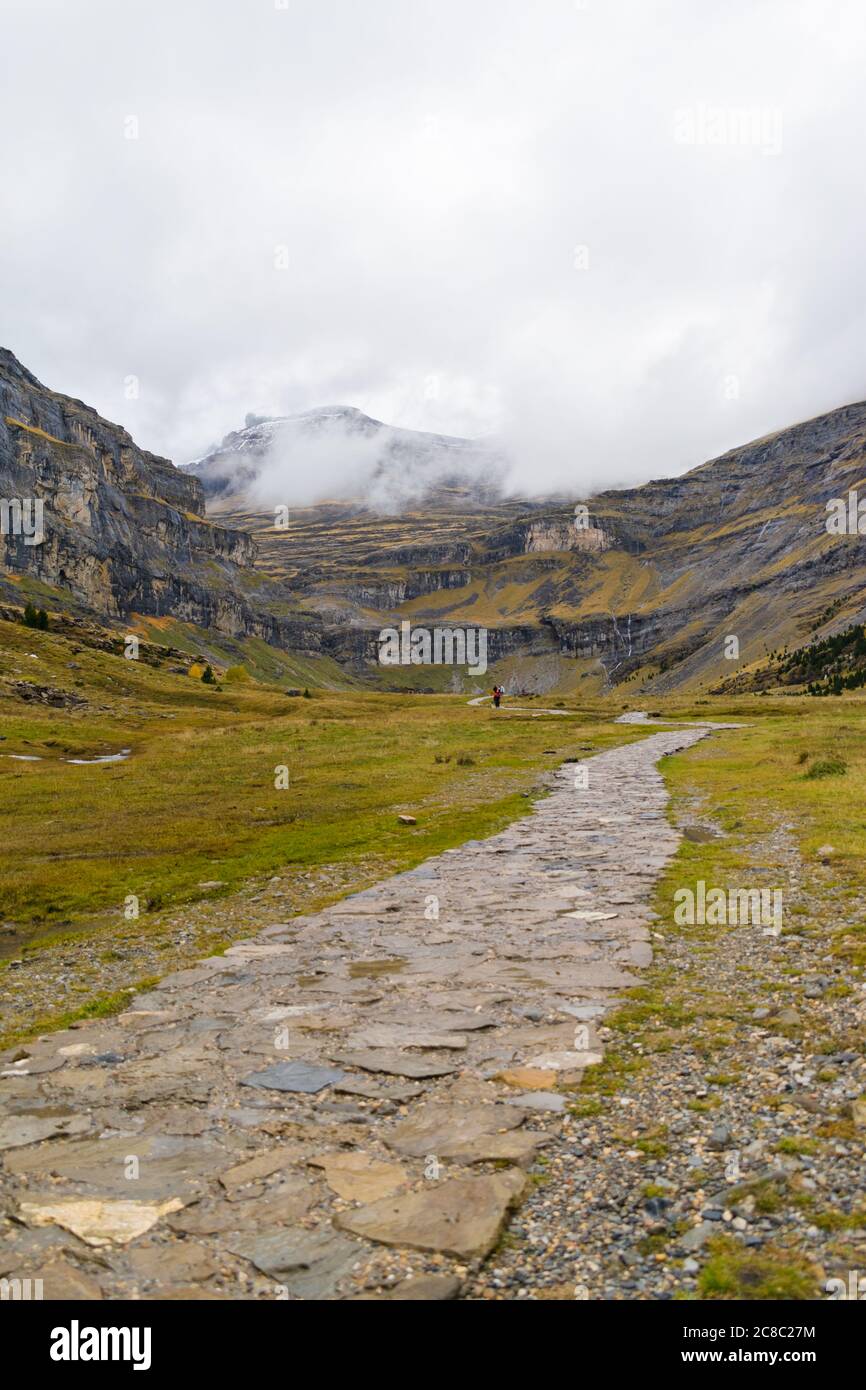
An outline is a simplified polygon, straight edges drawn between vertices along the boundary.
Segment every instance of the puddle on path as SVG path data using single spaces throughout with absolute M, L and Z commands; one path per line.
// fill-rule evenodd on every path
M 62 760 L 70 764 L 81 765 L 86 765 L 114 763 L 126 760 L 131 755 L 131 749 L 127 748 L 117 753 L 107 755 L 103 755 L 92 758 L 70 758 Z

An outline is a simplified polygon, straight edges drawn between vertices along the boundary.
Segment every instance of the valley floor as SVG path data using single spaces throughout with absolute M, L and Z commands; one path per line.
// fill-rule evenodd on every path
M 866 705 L 850 700 L 773 708 L 756 700 L 742 729 L 607 727 L 619 744 L 581 763 L 563 761 L 530 815 L 315 912 L 291 917 L 263 901 L 266 932 L 162 981 L 115 1018 L 94 1018 L 9 1051 L 3 1064 L 5 1217 L 0 1234 L 1 1272 L 45 1278 L 46 1296 L 248 1298 L 815 1298 L 862 1266 L 866 1204 L 860 1161 L 864 1115 L 862 845 L 860 739 Z M 780 936 L 756 924 L 676 924 L 677 894 L 700 885 L 782 891 Z M 574 722 L 541 718 L 507 726 L 517 742 L 544 723 L 548 740 Z
M 310 689 L 309 697 L 253 681 L 208 685 L 189 677 L 157 648 L 142 650 L 149 660 L 126 661 L 113 633 L 73 640 L 60 631 L 38 632 L 0 620 L 0 1045 L 85 1017 L 115 1013 L 127 1003 L 130 991 L 276 920 L 312 910 L 474 836 L 491 834 L 522 814 L 546 765 L 636 738 L 639 732 L 612 724 L 605 704 L 562 701 L 558 715 L 504 721 L 491 710 L 468 707 L 465 697 Z M 119 762 L 93 761 L 128 749 Z M 533 714 L 552 702 L 528 699 Z M 414 816 L 414 826 L 398 822 L 399 813 Z
M 6 1241 L 5 1261 L 46 1251 L 45 1286 L 85 1273 L 104 1295 L 182 1293 L 189 1283 L 213 1296 L 274 1297 L 275 1285 L 300 1298 L 374 1293 L 416 1274 L 434 1277 L 430 1297 L 450 1292 L 487 1257 L 530 1181 L 525 1171 L 560 1139 L 568 1089 L 601 1060 L 594 1022 L 652 957 L 642 899 L 678 843 L 665 817 L 666 793 L 654 761 L 703 737 L 703 729 L 664 732 L 561 769 L 531 815 L 493 837 L 469 842 L 310 916 L 298 916 L 162 982 L 116 1018 L 49 1035 L 4 1057 L 4 1104 L 0 1130 L 11 1210 L 27 1229 Z M 86 1250 L 100 1248 L 103 1270 L 87 1269 Z M 639 850 L 635 864 L 624 864 L 627 848 Z
M 45 1277 L 47 1296 L 469 1298 L 819 1297 L 828 1278 L 847 1279 L 866 1257 L 866 1185 L 859 1170 L 866 1105 L 863 1041 L 866 700 L 777 696 L 662 701 L 649 724 L 617 721 L 626 697 L 509 699 L 500 713 L 460 696 L 287 689 L 245 678 L 206 685 L 157 644 L 129 663 L 111 635 L 86 626 L 38 632 L 1 620 L 0 1011 L 2 1066 L 0 1274 Z M 676 895 L 705 888 L 780 891 L 781 936 L 753 924 L 678 925 Z M 739 724 L 705 736 L 690 719 Z

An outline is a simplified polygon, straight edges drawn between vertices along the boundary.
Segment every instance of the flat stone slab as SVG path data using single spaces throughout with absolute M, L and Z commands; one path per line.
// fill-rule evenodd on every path
M 345 1072 L 300 1061 L 278 1062 L 263 1071 L 252 1073 L 239 1081 L 241 1085 L 288 1092 L 307 1093 L 316 1093 L 344 1079 Z
M 445 1031 L 469 1032 L 482 1031 L 495 1027 L 499 1021 L 493 1014 L 480 1012 L 448 1012 L 443 1009 L 442 1014 L 438 1015 L 434 1019 L 424 1018 L 424 1022 L 427 1027 Z
M 71 1197 L 53 1199 L 49 1197 L 35 1197 L 20 1204 L 20 1213 L 24 1220 L 35 1225 L 56 1224 L 70 1231 L 90 1246 L 99 1247 L 128 1243 L 147 1232 L 165 1215 L 180 1208 L 183 1204 L 177 1199 L 154 1203 L 128 1200 L 99 1200 Z
M 556 1004 L 557 1009 L 579 1020 L 589 1021 L 604 1014 L 606 1006 L 600 1003 L 574 1004 L 566 1002 Z
M 33 1149 L 12 1151 L 5 1160 L 8 1169 L 21 1174 L 49 1174 L 95 1189 L 93 1196 L 125 1198 L 134 1192 L 136 1201 L 198 1195 L 206 1184 L 209 1175 L 225 1164 L 226 1153 L 211 1140 L 151 1134 L 88 1140 L 58 1139 Z M 129 1168 L 128 1158 L 135 1158 L 138 1170 Z
M 295 1296 L 307 1299 L 330 1297 L 335 1291 L 339 1280 L 349 1272 L 362 1253 L 362 1248 L 340 1234 L 329 1231 L 311 1231 L 295 1229 L 247 1236 L 229 1243 L 227 1248 L 234 1254 L 247 1260 Z
M 435 1033 L 422 1030 L 382 1024 L 373 1025 L 349 1036 L 346 1040 L 347 1046 L 357 1048 L 416 1048 L 424 1050 L 465 1050 L 467 1046 L 466 1037 L 455 1031 Z
M 557 1081 L 556 1071 L 552 1068 L 546 1069 L 533 1066 L 517 1066 L 505 1069 L 497 1074 L 497 1079 L 508 1085 L 517 1089 L 532 1091 L 555 1085 Z
M 253 1157 L 233 1166 L 220 1174 L 220 1183 L 227 1191 L 232 1192 L 248 1184 L 270 1176 L 287 1168 L 298 1159 L 298 1144 L 260 1152 Z
M 653 956 L 653 952 L 652 948 L 648 943 L 642 942 L 634 942 L 628 947 L 627 956 L 630 963 L 639 968 L 644 968 L 648 967 L 652 964 Z
M 250 1230 L 270 1230 L 279 1225 L 294 1225 L 317 1203 L 321 1194 L 317 1186 L 301 1176 L 289 1176 L 278 1187 L 268 1189 L 260 1196 L 252 1196 L 239 1201 L 221 1200 L 193 1205 L 168 1217 L 167 1223 L 173 1230 L 186 1235 L 202 1236 Z
M 58 1258 L 33 1271 L 26 1271 L 22 1276 L 42 1281 L 43 1289 L 43 1300 L 48 1301 L 99 1301 L 103 1297 L 101 1289 L 95 1280 L 64 1259 Z
M 3 1078 L 18 1077 L 23 1077 L 48 1073 L 63 1068 L 66 1064 L 66 1059 L 60 1056 L 39 1058 L 35 1057 L 28 1057 L 4 1066 L 0 1074 Z
M 402 1165 L 376 1159 L 370 1155 L 359 1152 L 319 1155 L 308 1160 L 311 1165 L 322 1169 L 328 1186 L 345 1200 L 371 1202 L 390 1195 L 406 1185 L 409 1175 Z
M 603 1054 L 599 1051 L 566 1050 L 562 1051 L 546 1053 L 531 1059 L 531 1066 L 541 1071 L 550 1071 L 554 1072 L 579 1070 L 599 1064 L 603 1061 Z
M 71 1113 L 67 1118 L 57 1117 L 41 1117 L 37 1115 L 24 1115 L 17 1117 L 10 1117 L 0 1122 L 0 1151 L 26 1146 L 61 1135 L 73 1135 L 86 1133 L 93 1127 L 89 1116 Z
M 171 1244 L 156 1244 L 148 1246 L 136 1246 L 127 1252 L 120 1263 L 124 1273 L 128 1273 L 135 1281 L 147 1284 L 162 1283 L 170 1285 L 208 1280 L 219 1272 L 219 1267 L 212 1254 L 192 1242 L 175 1242 Z
M 522 1091 L 519 1096 L 507 1097 L 503 1098 L 505 1104 L 519 1106 L 538 1112 L 563 1113 L 566 1108 L 566 1098 L 558 1093 L 550 1091 Z
M 430 1155 L 446 1157 L 454 1154 L 481 1137 L 505 1132 L 522 1125 L 525 1114 L 515 1107 L 492 1105 L 429 1105 L 420 1110 L 385 1136 L 385 1143 L 396 1152 L 420 1158 Z
M 401 1280 L 392 1290 L 369 1292 L 354 1296 L 348 1301 L 447 1301 L 456 1299 L 461 1289 L 460 1279 L 451 1275 L 420 1275 Z
M 438 1156 L 446 1160 L 468 1165 L 484 1162 L 509 1162 L 526 1168 L 536 1157 L 539 1149 L 551 1141 L 547 1135 L 526 1131 L 513 1131 L 509 1133 L 486 1134 L 465 1142 L 454 1140 L 441 1146 Z
M 225 958 L 233 959 L 249 960 L 277 958 L 296 954 L 296 948 L 292 945 L 287 945 L 264 943 L 251 941 L 238 943 L 225 951 Z
M 420 1084 L 413 1084 L 382 1087 L 371 1082 L 349 1078 L 334 1085 L 334 1090 L 337 1094 L 355 1096 L 366 1099 L 391 1101 L 397 1104 L 403 1104 L 423 1094 L 427 1088 Z
M 337 1058 L 346 1066 L 355 1067 L 372 1072 L 418 1079 L 431 1078 L 452 1074 L 460 1069 L 459 1064 L 423 1059 L 387 1049 L 359 1051 Z
M 339 1214 L 335 1222 L 340 1229 L 388 1245 L 436 1251 L 462 1258 L 480 1257 L 489 1253 L 498 1238 L 510 1208 L 516 1204 L 525 1189 L 526 1177 L 515 1168 L 482 1177 L 457 1178 L 430 1184 L 421 1190 L 398 1197 L 386 1198 L 355 1211 Z

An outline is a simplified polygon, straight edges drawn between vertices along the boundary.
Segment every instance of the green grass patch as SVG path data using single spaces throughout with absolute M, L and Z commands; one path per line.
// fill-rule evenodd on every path
M 745 1248 L 730 1237 L 721 1236 L 712 1238 L 707 1247 L 709 1257 L 698 1277 L 698 1296 L 710 1300 L 770 1300 L 795 1301 L 819 1298 L 819 1285 L 816 1271 L 800 1256 L 768 1246 L 758 1251 Z

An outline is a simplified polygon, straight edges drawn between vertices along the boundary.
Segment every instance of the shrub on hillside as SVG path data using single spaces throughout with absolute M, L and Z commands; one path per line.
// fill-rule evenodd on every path
M 844 775 L 848 769 L 847 762 L 840 756 L 835 755 L 822 759 L 816 760 L 805 775 L 807 779 L 814 780 L 834 776 Z
M 28 602 L 25 606 L 22 621 L 25 626 L 40 630 L 47 630 L 48 626 L 48 616 L 46 610 L 42 609 L 37 610 L 34 605 Z

